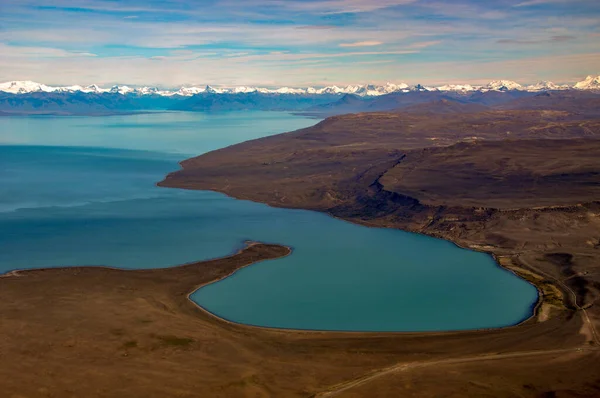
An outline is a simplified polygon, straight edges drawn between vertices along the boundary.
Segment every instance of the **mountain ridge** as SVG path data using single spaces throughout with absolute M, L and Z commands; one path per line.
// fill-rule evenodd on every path
M 511 80 L 494 80 L 486 85 L 452 84 L 437 86 L 427 86 L 419 84 L 411 86 L 405 83 L 387 83 L 382 85 L 370 84 L 349 85 L 342 87 L 335 85 L 318 88 L 313 87 L 299 88 L 288 87 L 270 88 L 251 86 L 224 87 L 219 88 L 208 85 L 204 87 L 193 86 L 187 87 L 183 86 L 176 90 L 164 90 L 149 86 L 136 87 L 125 85 L 114 85 L 109 88 L 103 88 L 95 84 L 84 86 L 79 85 L 63 86 L 51 86 L 31 81 L 11 81 L 0 84 L 0 91 L 15 94 L 26 94 L 34 92 L 49 92 L 118 93 L 124 95 L 143 95 L 176 96 L 188 97 L 202 93 L 225 94 L 253 93 L 272 94 L 319 95 L 324 94 L 335 95 L 352 94 L 363 97 L 371 97 L 403 92 L 426 91 L 453 92 L 519 91 L 534 92 L 538 91 L 575 89 L 580 90 L 600 90 L 600 76 L 588 76 L 583 80 L 570 85 L 560 85 L 546 81 L 524 86 Z

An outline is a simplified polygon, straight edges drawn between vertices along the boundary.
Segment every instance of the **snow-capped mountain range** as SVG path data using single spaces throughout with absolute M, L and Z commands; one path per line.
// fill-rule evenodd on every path
M 600 89 L 600 76 L 588 76 L 587 78 L 580 82 L 576 83 L 573 87 L 576 89 L 583 89 L 581 90 L 590 89 Z
M 274 89 L 242 86 L 229 88 L 215 88 L 210 86 L 202 87 L 182 87 L 177 90 L 164 90 L 154 87 L 131 87 L 123 85 L 116 85 L 109 88 L 102 88 L 94 84 L 87 86 L 74 85 L 61 87 L 51 86 L 30 81 L 13 81 L 0 84 L 0 91 L 15 94 L 23 94 L 36 92 L 59 93 L 69 92 L 74 93 L 78 92 L 87 93 L 118 93 L 124 95 L 132 94 L 138 95 L 179 96 L 189 97 L 201 93 L 226 94 L 252 93 L 277 94 L 315 95 L 324 94 L 352 94 L 365 97 L 372 96 L 379 96 L 396 92 L 426 91 L 457 92 L 465 92 L 510 91 L 514 90 L 534 92 L 539 91 L 576 89 L 581 90 L 600 90 L 600 76 L 588 76 L 587 78 L 572 85 L 558 85 L 551 82 L 543 81 L 533 85 L 523 86 L 513 81 L 503 80 L 496 80 L 482 86 L 462 85 L 424 86 L 420 85 L 410 86 L 404 83 L 397 84 L 389 83 L 382 85 L 349 85 L 344 87 L 334 86 L 319 88 L 310 87 L 306 88 L 297 88 L 283 87 Z

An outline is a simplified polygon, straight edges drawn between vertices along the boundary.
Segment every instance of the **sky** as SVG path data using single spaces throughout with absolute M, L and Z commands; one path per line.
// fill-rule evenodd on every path
M 0 81 L 31 80 L 51 85 L 90 84 L 109 85 L 114 84 L 145 85 L 166 88 L 196 85 L 230 86 L 299 87 L 392 82 L 414 84 L 481 84 L 497 79 L 510 79 L 523 84 L 546 80 L 562 83 L 579 81 L 587 76 L 600 74 L 600 0 L 212 0 L 0 0 Z

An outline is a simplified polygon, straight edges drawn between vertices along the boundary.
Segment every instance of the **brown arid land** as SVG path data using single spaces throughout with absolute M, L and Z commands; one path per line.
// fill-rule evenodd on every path
M 491 253 L 501 265 L 537 286 L 541 299 L 536 312 L 538 323 L 555 322 L 563 315 L 581 317 L 583 322 L 578 333 L 585 336 L 586 346 L 597 347 L 600 324 L 600 175 L 600 121 L 595 114 L 571 112 L 572 104 L 565 104 L 565 109 L 492 110 L 474 111 L 449 102 L 437 102 L 413 107 L 407 111 L 353 114 L 331 117 L 310 128 L 235 145 L 182 162 L 182 170 L 170 174 L 160 185 L 172 187 L 215 190 L 239 198 L 263 202 L 273 206 L 317 210 L 364 225 L 397 228 L 447 239 L 461 246 Z M 399 394 L 410 396 L 403 386 L 419 385 L 419 377 L 440 367 L 456 369 L 456 373 L 444 372 L 444 379 L 429 378 L 437 387 L 415 387 L 413 396 L 462 395 L 502 395 L 501 381 L 514 365 L 515 375 L 529 367 L 543 373 L 548 386 L 563 377 L 558 369 L 576 368 L 582 361 L 565 357 L 562 366 L 544 358 L 522 357 L 501 360 L 485 365 L 462 362 L 432 363 L 372 370 L 377 376 L 360 382 L 349 380 L 349 388 L 342 388 L 343 396 L 367 396 L 381 388 L 380 397 L 395 391 Z M 557 392 L 555 396 L 600 396 L 600 392 Z M 515 396 L 542 396 L 538 390 L 512 391 Z M 594 374 L 600 374 L 599 364 L 584 367 Z M 467 379 L 478 385 L 478 392 L 468 386 Z M 566 345 L 557 341 L 553 348 Z M 467 389 L 458 394 L 457 386 Z
M 214 190 L 239 198 L 263 202 L 273 206 L 311 209 L 365 225 L 398 228 L 444 238 L 463 246 L 492 253 L 500 264 L 536 285 L 541 295 L 535 316 L 520 325 L 500 329 L 441 333 L 349 333 L 266 329 L 233 324 L 210 315 L 189 300 L 188 295 L 202 285 L 216 281 L 249 264 L 290 254 L 290 249 L 278 245 L 253 244 L 231 257 L 165 269 L 132 271 L 87 267 L 17 271 L 0 278 L 0 396 L 17 397 L 590 397 L 600 396 L 600 236 L 600 139 L 600 120 L 560 110 L 499 110 L 470 113 L 439 112 L 446 104 L 435 104 L 435 113 L 425 107 L 422 111 L 355 114 L 330 118 L 308 129 L 247 142 L 182 162 L 183 169 L 168 176 L 160 185 L 177 188 Z
M 0 370 L 1 397 L 282 397 L 385 396 L 400 394 L 404 396 L 570 396 L 595 396 L 600 390 L 597 366 L 600 355 L 582 311 L 562 309 L 542 323 L 532 319 L 519 326 L 496 330 L 446 333 L 350 333 L 273 330 L 233 324 L 212 316 L 190 301 L 187 296 L 200 286 L 218 280 L 249 264 L 290 254 L 290 249 L 277 245 L 253 244 L 238 253 L 226 258 L 163 269 L 129 271 L 99 267 L 55 268 L 12 272 L 0 278 L 1 353 Z M 435 383 L 428 380 L 440 376 Z

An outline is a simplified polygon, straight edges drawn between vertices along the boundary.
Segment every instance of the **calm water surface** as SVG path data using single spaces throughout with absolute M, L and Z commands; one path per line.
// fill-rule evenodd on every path
M 458 248 L 449 242 L 394 230 L 361 227 L 314 212 L 271 208 L 261 204 L 231 199 L 216 193 L 159 188 L 154 185 L 183 158 L 253 138 L 309 126 L 316 121 L 281 113 L 248 112 L 209 115 L 182 113 L 76 118 L 0 118 L 0 273 L 15 269 L 71 265 L 107 265 L 124 268 L 152 268 L 223 256 L 242 246 L 244 240 L 257 240 L 293 246 L 292 256 L 251 266 L 220 282 L 204 287 L 192 295 L 194 300 L 215 314 L 237 322 L 272 327 L 333 330 L 396 331 L 453 330 L 507 326 L 528 317 L 538 295 L 532 286 L 496 266 L 490 256 Z

